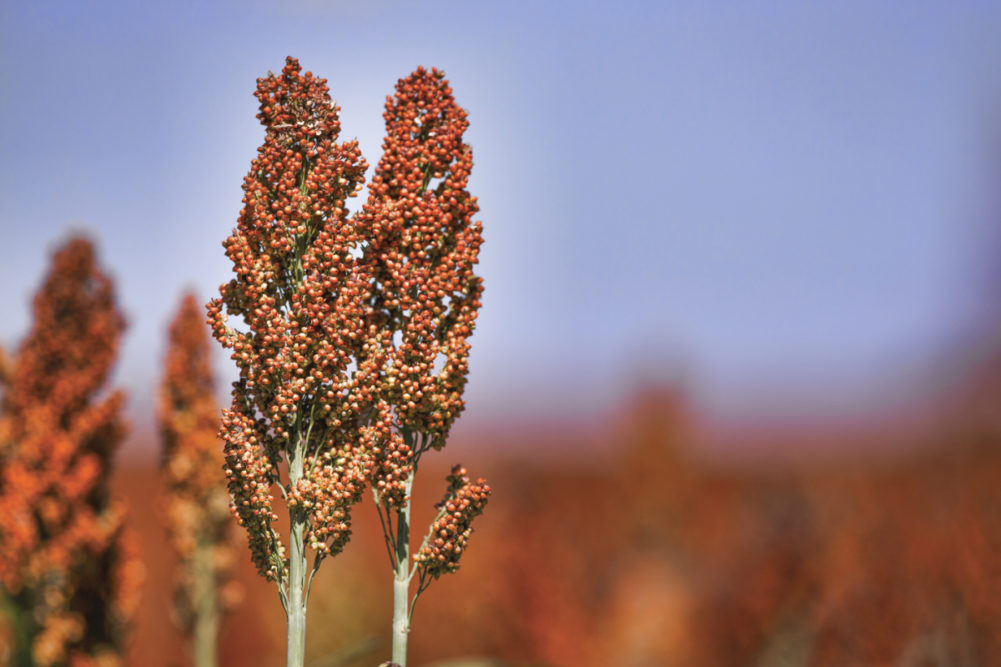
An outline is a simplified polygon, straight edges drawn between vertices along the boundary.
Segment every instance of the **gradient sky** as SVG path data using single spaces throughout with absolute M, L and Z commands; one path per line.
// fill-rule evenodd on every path
M 134 411 L 145 407 L 160 373 L 166 326 L 186 286 L 206 300 L 231 273 L 220 244 L 236 223 L 243 176 L 264 134 L 255 117 L 254 81 L 292 55 L 327 80 L 342 110 L 343 137 L 358 137 L 370 165 L 379 158 L 384 96 L 417 65 L 444 68 L 470 118 L 475 160 L 471 189 L 480 199 L 486 239 L 481 261 L 487 289 L 472 352 L 468 414 L 493 417 L 603 409 L 638 379 L 684 379 L 698 405 L 720 416 L 861 406 L 879 398 L 891 381 L 931 362 L 982 308 L 984 245 L 994 234 L 1001 120 L 1001 9 L 956 3 L 686 3 L 554 3 L 414 3 L 326 1 L 124 3 L 79 1 L 0 3 L 0 285 L 0 342 L 14 346 L 29 324 L 29 304 L 55 246 L 71 229 L 87 230 L 97 241 L 131 324 L 116 379 L 132 391 Z

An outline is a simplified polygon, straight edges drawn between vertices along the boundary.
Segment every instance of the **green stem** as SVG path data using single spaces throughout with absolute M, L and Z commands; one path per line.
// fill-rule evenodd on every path
M 213 562 L 213 550 L 211 542 L 206 536 L 200 534 L 193 556 L 194 610 L 195 614 L 193 644 L 193 667 L 215 667 L 217 663 L 216 645 L 219 621 L 219 611 Z
M 290 512 L 289 563 L 289 571 L 287 615 L 288 629 L 287 662 L 288 667 L 303 667 L 305 654 L 306 606 L 305 592 L 306 578 L 305 532 L 307 519 L 302 507 L 293 507 Z M 304 438 L 299 437 L 289 459 L 289 474 L 290 485 L 293 490 L 303 475 L 304 459 L 306 443 Z
M 396 552 L 394 578 L 394 593 L 392 651 L 392 662 L 401 667 L 406 667 L 407 644 L 410 622 L 409 586 L 411 573 L 410 568 L 409 539 L 410 530 L 411 494 L 415 472 L 413 469 L 407 479 L 404 505 L 397 513 Z

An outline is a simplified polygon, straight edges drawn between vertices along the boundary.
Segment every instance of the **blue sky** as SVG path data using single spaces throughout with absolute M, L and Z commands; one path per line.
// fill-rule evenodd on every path
M 468 418 L 570 413 L 607 407 L 637 379 L 683 379 L 701 408 L 719 416 L 858 408 L 879 400 L 896 382 L 933 361 L 984 309 L 984 263 L 992 259 L 1001 143 L 1001 10 L 964 3 L 739 3 L 573 3 L 571 11 L 549 3 L 409 3 L 332 1 L 119 3 L 81 2 L 7 2 L 0 6 L 0 282 L 0 342 L 14 346 L 29 324 L 29 303 L 55 244 L 74 228 L 88 231 L 97 241 L 131 323 L 117 375 L 141 411 L 160 372 L 166 326 L 185 286 L 207 298 L 230 274 L 220 243 L 236 223 L 243 176 L 262 138 L 252 91 L 256 80 L 291 55 L 331 83 L 346 137 L 358 137 L 370 164 L 378 159 L 383 98 L 416 65 L 444 68 L 470 118 L 475 160 L 471 190 L 480 197 L 486 239 L 481 262 L 487 293 L 472 352 Z

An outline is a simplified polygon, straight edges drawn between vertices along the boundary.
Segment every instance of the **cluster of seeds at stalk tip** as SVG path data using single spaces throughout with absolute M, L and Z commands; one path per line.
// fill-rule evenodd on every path
M 288 499 L 311 511 L 310 540 L 324 552 L 338 551 L 349 524 L 348 510 L 360 495 L 355 489 L 357 475 L 370 475 L 371 458 L 361 434 L 375 398 L 380 352 L 368 353 L 367 339 L 373 331 L 369 273 L 358 259 L 360 239 L 357 227 L 346 211 L 346 201 L 362 188 L 366 166 L 355 141 L 338 143 L 338 108 L 330 99 L 326 81 L 302 70 L 296 60 L 290 57 L 281 73 L 259 79 L 256 92 L 266 136 L 243 183 L 244 199 L 237 227 L 224 244 L 236 277 L 221 288 L 221 297 L 208 304 L 208 318 L 217 339 L 231 350 L 241 375 L 234 385 L 232 408 L 224 414 L 221 431 L 234 513 L 249 533 L 255 564 L 270 579 L 282 578 L 284 553 L 273 527 L 272 495 L 281 463 L 297 444 L 292 437 L 306 437 L 304 478 L 282 488 Z M 226 316 L 240 317 L 245 329 L 231 328 Z
M 482 478 L 474 482 L 470 481 L 465 468 L 456 465 L 448 477 L 449 487 L 444 498 L 438 506 L 440 515 L 433 523 L 425 543 L 414 558 L 426 574 L 436 578 L 443 574 L 458 571 L 459 561 L 466 548 L 472 530 L 471 521 L 482 512 L 487 502 L 491 489 Z
M 34 300 L 34 325 L 14 356 L 4 362 L 0 432 L 0 586 L 10 602 L 29 610 L 38 630 L 32 639 L 34 664 L 88 664 L 100 654 L 121 650 L 122 633 L 135 609 L 142 568 L 131 545 L 123 507 L 111 499 L 109 489 L 111 459 L 125 432 L 120 413 L 125 396 L 119 391 L 99 399 L 116 356 L 125 321 L 116 308 L 112 283 L 99 269 L 90 241 L 75 237 L 55 253 L 50 272 Z
M 408 495 L 418 460 L 427 449 L 443 447 L 452 425 L 464 408 L 462 396 L 468 373 L 469 337 L 473 334 L 483 289 L 482 279 L 474 273 L 482 240 L 482 225 L 472 219 L 479 207 L 466 188 L 472 167 L 472 150 L 464 141 L 468 115 L 456 102 L 442 71 L 419 68 L 409 76 L 398 81 L 394 95 L 387 97 L 384 115 L 386 131 L 382 155 L 369 188 L 369 198 L 359 216 L 359 228 L 366 242 L 362 259 L 374 282 L 371 296 L 372 322 L 378 335 L 370 339 L 366 353 L 381 360 L 376 421 L 386 423 L 371 482 L 378 502 L 387 510 L 403 511 L 410 499 Z M 436 577 L 456 569 L 471 532 L 470 521 L 483 510 L 489 489 L 482 480 L 470 484 L 464 469 L 456 468 L 449 480 L 451 487 L 430 535 L 416 557 L 424 574 Z
M 430 436 L 433 446 L 442 447 L 450 427 L 464 407 L 462 395 L 467 377 L 468 338 L 473 331 L 482 292 L 482 280 L 473 273 L 482 241 L 481 224 L 472 220 L 479 207 L 466 188 L 472 165 L 472 150 L 462 139 L 468 124 L 466 112 L 455 103 L 449 83 L 439 71 L 420 68 L 397 84 L 395 94 L 387 98 L 385 110 L 386 134 L 382 155 L 369 189 L 369 198 L 360 216 L 360 225 L 368 243 L 363 260 L 371 271 L 376 286 L 371 297 L 377 324 L 384 337 L 373 344 L 390 346 L 382 378 L 382 399 L 392 405 L 398 426 Z

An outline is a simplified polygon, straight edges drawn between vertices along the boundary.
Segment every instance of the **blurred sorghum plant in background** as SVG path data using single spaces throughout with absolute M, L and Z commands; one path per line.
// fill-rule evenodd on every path
M 74 237 L 55 253 L 49 274 L 34 300 L 34 325 L 13 358 L 4 363 L 0 429 L 0 584 L 14 644 L 10 661 L 20 664 L 119 665 L 129 622 L 135 610 L 142 567 L 135 553 L 134 540 L 124 527 L 125 508 L 109 496 L 111 459 L 125 432 L 120 414 L 123 393 L 101 394 L 116 356 L 125 321 L 115 306 L 112 282 L 98 269 L 91 243 Z
M 395 94 L 387 98 L 384 115 L 386 130 L 383 151 L 358 222 L 366 243 L 362 260 L 373 279 L 369 352 L 380 357 L 378 402 L 375 421 L 388 441 L 382 449 L 371 481 L 394 572 L 393 663 L 405 666 L 407 637 L 414 606 L 419 595 L 441 574 L 455 571 L 471 531 L 470 522 L 485 506 L 490 490 L 483 480 L 470 481 L 465 470 L 456 465 L 436 518 L 411 563 L 410 550 L 411 489 L 421 456 L 431 449 L 442 449 L 452 425 L 464 408 L 462 393 L 466 383 L 468 352 L 482 293 L 482 279 L 473 273 L 482 241 L 482 225 L 472 220 L 479 207 L 466 188 L 472 165 L 472 150 L 462 139 L 468 124 L 466 111 L 457 105 L 442 71 L 419 69 L 397 83 Z M 417 592 L 410 598 L 410 581 L 417 576 Z
M 360 355 L 369 335 L 370 283 L 358 258 L 359 234 L 346 209 L 346 200 L 362 188 L 366 166 L 355 141 L 336 143 L 341 126 L 325 80 L 301 71 L 297 61 L 289 57 L 281 74 L 259 79 L 256 94 L 267 135 L 243 183 L 244 199 L 237 227 L 224 244 L 237 276 L 221 288 L 221 298 L 208 303 L 209 321 L 219 342 L 231 350 L 241 375 L 234 385 L 232 407 L 223 413 L 221 433 L 225 442 L 226 468 L 234 513 L 248 534 L 253 559 L 260 573 L 277 584 L 288 622 L 288 665 L 302 665 L 305 642 L 305 614 L 310 582 L 324 557 L 337 554 L 349 540 L 351 507 L 360 500 L 372 470 L 379 431 L 368 424 L 376 386 L 378 355 Z M 290 527 L 288 545 L 282 543 L 273 525 L 277 518 L 272 493 L 276 488 L 287 504 Z M 307 580 L 307 546 L 313 549 L 312 567 Z M 231 327 L 226 315 L 242 320 L 242 329 Z
M 164 501 L 169 539 L 178 559 L 175 577 L 175 618 L 192 645 L 193 665 L 203 667 L 216 664 L 216 644 L 220 615 L 234 600 L 233 584 L 227 582 L 234 558 L 232 519 L 223 468 L 222 444 L 218 437 L 219 411 L 215 398 L 208 333 L 200 305 L 193 294 L 187 293 L 170 328 L 164 376 L 160 393 L 159 418 L 163 442 L 162 470 L 166 488 Z

